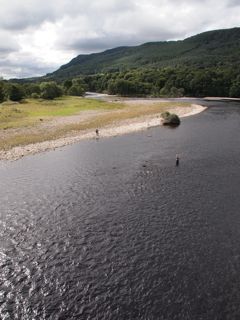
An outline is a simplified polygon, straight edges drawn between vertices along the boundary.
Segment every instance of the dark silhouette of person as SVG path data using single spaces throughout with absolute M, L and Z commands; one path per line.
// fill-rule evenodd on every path
M 179 163 L 180 159 L 178 155 L 176 155 L 176 166 L 179 166 Z
M 96 129 L 95 132 L 96 132 L 96 136 L 99 137 L 99 129 Z

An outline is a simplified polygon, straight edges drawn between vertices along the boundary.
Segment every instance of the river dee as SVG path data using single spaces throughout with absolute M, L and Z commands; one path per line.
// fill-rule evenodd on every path
M 213 107 L 198 115 L 184 119 L 178 129 L 160 127 L 120 137 L 86 141 L 54 151 L 24 158 L 16 162 L 0 164 L 0 263 L 1 267 L 0 282 L 0 319 L 48 320 L 83 319 L 150 319 L 154 320 L 239 319 L 240 315 L 240 112 L 240 103 L 203 102 Z M 180 154 L 180 166 L 175 168 L 175 155 Z

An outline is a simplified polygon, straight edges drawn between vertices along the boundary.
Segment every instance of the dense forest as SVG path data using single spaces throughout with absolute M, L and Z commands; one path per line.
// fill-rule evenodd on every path
M 121 47 L 108 50 L 104 52 L 78 56 L 68 63 L 56 71 L 46 76 L 46 78 L 56 80 L 71 78 L 81 75 L 87 75 L 101 73 L 125 72 L 134 69 L 161 69 L 167 67 L 186 67 L 195 69 L 212 68 L 218 69 L 240 66 L 240 28 L 229 29 L 205 32 L 195 36 L 179 41 L 170 41 L 146 43 L 142 45 L 133 47 Z
M 10 81 L 0 81 L 0 101 L 10 99 L 14 101 L 18 101 L 25 97 L 49 99 L 53 99 L 62 95 L 82 96 L 87 91 L 101 92 L 126 96 L 179 97 L 186 96 L 201 97 L 205 96 L 240 97 L 240 76 L 239 69 L 229 68 L 217 70 L 213 68 L 197 69 L 183 67 L 174 68 L 168 67 L 157 70 L 151 69 L 141 69 L 118 72 L 104 73 L 92 75 L 85 75 L 78 78 L 55 82 L 54 81 L 42 82 L 24 82 L 18 83 Z
M 71 80 L 67 80 L 62 83 L 57 83 L 54 81 L 47 81 L 29 82 L 15 81 L 8 81 L 0 80 L 0 103 L 1 103 L 7 100 L 16 101 L 20 101 L 26 98 L 52 100 L 56 98 L 60 97 L 64 95 L 77 96 L 82 96 L 85 94 L 87 87 L 82 78 L 76 78 Z
M 233 28 L 224 30 L 210 31 L 179 41 L 146 43 L 140 46 L 115 48 L 104 52 L 86 55 L 80 55 L 53 73 L 40 78 L 5 81 L 0 82 L 0 100 L 24 97 L 51 99 L 64 94 L 82 96 L 87 91 L 103 92 L 125 96 L 149 96 L 156 97 L 167 96 L 171 97 L 192 96 L 198 97 L 207 96 L 220 96 L 240 97 L 240 28 Z
M 213 68 L 197 69 L 184 67 L 173 68 L 169 67 L 158 70 L 151 69 L 141 70 L 133 70 L 122 72 L 100 74 L 83 77 L 89 91 L 103 92 L 107 92 L 110 94 L 117 94 L 125 96 L 148 95 L 155 97 L 164 96 L 174 97 L 189 96 L 197 97 L 208 96 L 221 96 L 240 97 L 240 74 L 238 69 L 231 68 L 218 70 Z

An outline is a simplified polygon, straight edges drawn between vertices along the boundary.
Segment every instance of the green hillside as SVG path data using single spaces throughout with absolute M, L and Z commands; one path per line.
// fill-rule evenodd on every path
M 24 85 L 24 90 L 26 96 L 43 96 L 42 87 L 46 86 L 55 88 L 68 95 L 81 95 L 86 91 L 91 91 L 128 96 L 174 97 L 189 96 L 201 97 L 206 96 L 233 97 L 240 97 L 240 28 L 227 29 L 205 32 L 180 41 L 150 42 L 139 46 L 114 48 L 103 52 L 85 55 L 80 55 L 56 71 L 43 77 L 28 79 L 15 79 L 11 81 Z M 40 82 L 54 81 L 57 83 L 43 84 L 39 86 Z M 0 89 L 0 102 L 1 100 L 1 87 Z
M 116 72 L 123 72 L 132 69 L 138 69 L 170 67 L 187 67 L 198 68 L 239 66 L 240 64 L 240 28 L 227 29 L 205 32 L 181 41 L 156 42 L 146 43 L 140 46 L 128 47 L 120 47 L 108 50 L 103 52 L 86 55 L 80 55 L 56 71 L 51 74 L 47 74 L 45 78 L 59 80 L 75 77 L 81 75 L 90 75 L 99 73 Z

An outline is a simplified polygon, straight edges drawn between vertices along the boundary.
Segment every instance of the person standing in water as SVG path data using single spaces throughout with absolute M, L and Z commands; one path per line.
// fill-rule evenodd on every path
M 179 166 L 179 163 L 180 159 L 178 155 L 176 155 L 176 166 Z
M 95 130 L 96 134 L 96 137 L 99 137 L 99 129 L 97 129 Z

